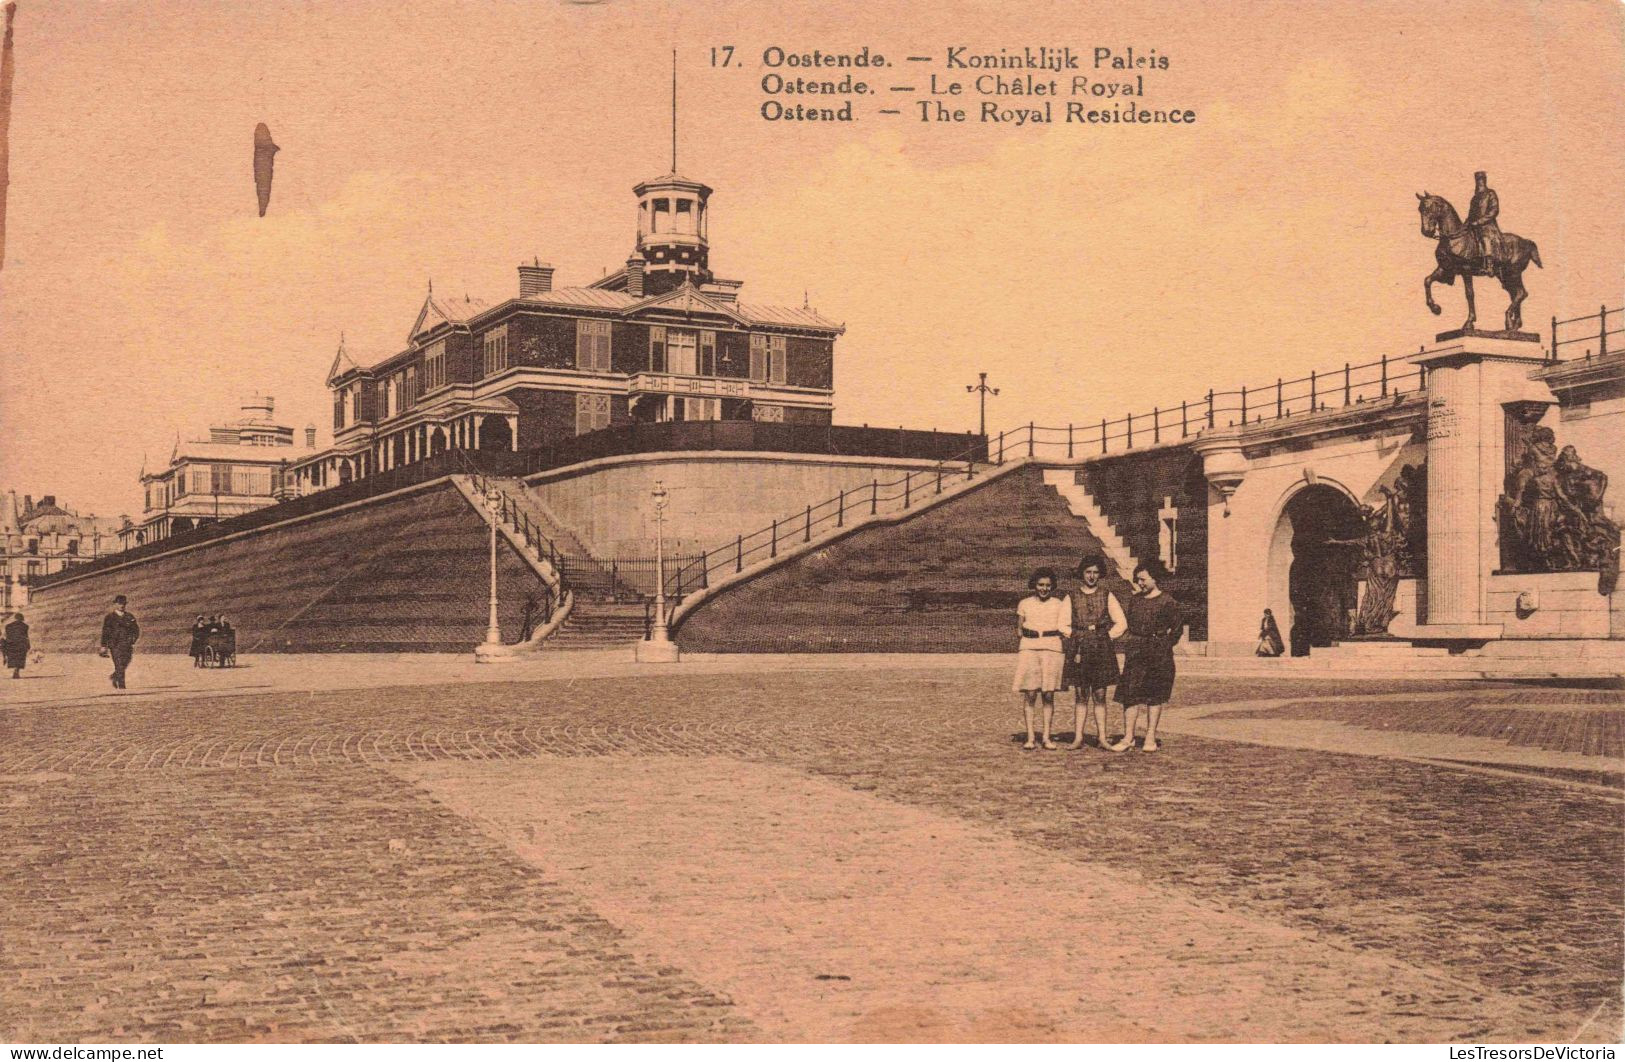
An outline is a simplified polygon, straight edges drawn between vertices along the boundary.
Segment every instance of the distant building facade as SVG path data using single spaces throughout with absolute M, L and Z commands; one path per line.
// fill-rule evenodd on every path
M 447 449 L 526 450 L 632 421 L 750 420 L 810 424 L 832 423 L 834 343 L 844 327 L 812 310 L 740 302 L 741 281 L 716 278 L 710 269 L 708 234 L 710 187 L 674 173 L 637 185 L 637 245 L 623 267 L 585 287 L 554 288 L 552 267 L 536 262 L 518 267 L 518 296 L 495 303 L 436 295 L 431 288 L 402 350 L 368 366 L 357 361 L 341 342 L 327 379 L 333 402 L 333 447 L 295 463 L 292 491 L 301 494 L 421 460 Z
M 41 576 L 118 551 L 119 547 L 119 520 L 78 514 L 58 506 L 55 495 L 43 495 L 36 504 L 31 495 L 18 496 L 13 490 L 0 497 L 0 544 L 4 544 L 0 561 L 0 612 L 18 610 L 28 604 L 30 583 Z
M 315 426 L 305 427 L 302 441 L 295 438 L 295 428 L 274 423 L 274 399 L 269 396 L 253 396 L 244 400 L 239 421 L 210 428 L 208 438 L 176 443 L 165 468 L 142 472 L 144 507 L 140 522 L 132 522 L 118 531 L 122 549 L 158 541 L 222 519 L 259 509 L 293 496 L 291 468 L 315 452 Z

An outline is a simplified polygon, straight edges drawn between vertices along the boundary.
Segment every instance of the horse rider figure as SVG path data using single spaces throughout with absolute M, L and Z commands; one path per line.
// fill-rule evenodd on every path
M 1483 275 L 1495 275 L 1499 254 L 1501 233 L 1497 221 L 1499 210 L 1498 195 L 1488 186 L 1486 171 L 1475 171 L 1475 188 L 1466 220 L 1467 225 L 1477 237 L 1480 254 L 1479 266 Z

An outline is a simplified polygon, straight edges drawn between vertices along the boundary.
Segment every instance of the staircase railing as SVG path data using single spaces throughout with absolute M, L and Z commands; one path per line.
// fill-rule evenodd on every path
M 533 555 L 546 560 L 555 575 L 544 605 L 545 623 L 562 603 L 565 596 L 572 588 L 563 560 L 564 556 L 555 543 L 503 489 L 473 463 L 465 458 L 462 463 L 464 472 L 469 478 L 477 495 L 483 498 L 495 498 L 494 513 L 516 536 L 523 540 Z

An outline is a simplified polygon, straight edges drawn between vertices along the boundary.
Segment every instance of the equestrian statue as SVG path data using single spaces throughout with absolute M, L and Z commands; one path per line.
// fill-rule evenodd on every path
M 1527 296 L 1521 277 L 1529 262 L 1543 268 L 1536 243 L 1515 234 L 1501 232 L 1498 224 L 1499 204 L 1495 191 L 1488 186 L 1485 171 L 1475 172 L 1475 189 L 1465 223 L 1447 199 L 1425 192 L 1418 194 L 1422 236 L 1437 240 L 1436 255 L 1437 268 L 1424 279 L 1426 306 L 1437 316 L 1442 311 L 1431 295 L 1431 286 L 1436 282 L 1453 285 L 1458 275 L 1463 279 L 1468 312 L 1462 331 L 1473 330 L 1476 319 L 1473 285 L 1474 276 L 1495 277 L 1510 296 L 1504 324 L 1507 332 L 1517 332 L 1522 326 L 1520 307 Z

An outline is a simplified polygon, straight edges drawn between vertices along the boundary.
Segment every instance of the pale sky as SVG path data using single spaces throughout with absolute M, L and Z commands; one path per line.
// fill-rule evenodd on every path
M 431 276 L 437 293 L 503 299 L 517 293 L 515 266 L 536 256 L 557 266 L 556 285 L 587 283 L 624 261 L 634 241 L 633 183 L 667 170 L 669 50 L 681 56 L 681 171 L 712 185 L 712 269 L 744 283 L 744 301 L 813 306 L 848 326 L 836 354 L 836 422 L 969 429 L 977 410 L 963 386 L 990 372 L 992 424 L 1094 422 L 1221 389 L 1412 351 L 1466 316 L 1459 286 L 1437 292 L 1445 316 L 1428 315 L 1420 292 L 1434 249 L 1419 233 L 1415 192 L 1445 194 L 1465 214 L 1475 169 L 1486 169 L 1502 201 L 1501 227 L 1537 241 L 1546 268 L 1528 272 L 1527 328 L 1625 301 L 1625 15 L 1613 0 L 1495 2 L 1149 3 L 675 3 L 647 0 L 420 3 L 18 3 L 6 261 L 0 279 L 0 485 L 104 515 L 139 512 L 139 466 L 166 461 L 172 441 L 234 417 L 241 394 L 272 393 L 282 422 L 330 432 L 325 376 L 341 331 L 359 361 L 400 351 Z M 1146 106 L 1196 109 L 1191 127 L 931 125 L 872 113 L 849 125 L 768 124 L 759 117 L 763 48 L 931 55 L 938 61 L 866 74 L 877 86 L 924 83 L 950 45 L 979 52 L 1051 44 L 1166 54 L 1170 68 L 1148 72 Z M 261 120 L 281 147 L 269 215 L 257 218 L 250 153 Z M 1479 284 L 1480 323 L 1498 325 L 1505 296 Z M 743 67 L 712 69 L 710 48 L 731 43 Z

